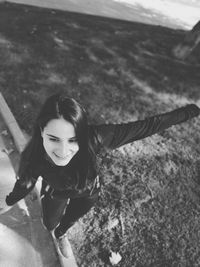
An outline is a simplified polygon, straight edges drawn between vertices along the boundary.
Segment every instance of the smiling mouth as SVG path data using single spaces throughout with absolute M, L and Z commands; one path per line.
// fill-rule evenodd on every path
M 69 155 L 62 157 L 54 153 L 53 153 L 56 157 L 63 160 L 69 157 Z

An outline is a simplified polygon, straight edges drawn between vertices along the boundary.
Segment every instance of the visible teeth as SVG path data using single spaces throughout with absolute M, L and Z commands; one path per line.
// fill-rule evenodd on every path
M 67 156 L 63 157 L 59 156 L 58 155 L 54 153 L 55 156 L 61 159 L 63 159 L 67 158 Z

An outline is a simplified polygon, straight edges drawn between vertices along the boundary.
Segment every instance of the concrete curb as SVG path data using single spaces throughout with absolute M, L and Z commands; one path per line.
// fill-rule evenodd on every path
M 0 112 L 10 132 L 13 137 L 16 147 L 19 153 L 21 153 L 23 150 L 27 142 L 17 123 L 4 98 L 2 94 L 0 92 Z
M 8 129 L 12 128 L 15 133 L 15 138 L 19 128 L 14 125 L 14 121 L 13 116 L 9 111 L 7 106 L 0 92 L 0 117 L 1 121 L 3 120 L 6 125 L 7 125 Z M 33 249 L 31 254 L 29 256 L 29 261 L 33 264 L 32 267 L 41 266 L 41 260 L 39 255 L 36 250 Z M 7 166 L 10 166 L 10 169 L 13 173 L 13 179 L 12 183 L 14 184 L 15 182 L 15 178 L 16 174 L 9 157 L 7 153 L 3 152 L 4 160 L 4 164 L 7 164 Z M 33 247 L 36 247 L 36 239 L 34 233 L 33 226 L 33 222 L 30 220 L 28 224 L 29 226 L 30 239 L 33 245 Z M 20 206 L 25 214 L 29 217 L 29 213 L 24 199 L 22 199 L 18 202 L 18 206 Z M 16 144 L 18 152 L 19 150 L 20 152 L 22 148 L 25 143 L 23 145 L 22 141 L 25 141 L 26 141 L 24 137 L 24 140 L 23 140 L 21 134 L 20 138 Z M 5 147 L 5 144 L 3 139 L 1 135 L 0 137 L 0 141 L 1 147 Z M 10 172 L 6 175 L 8 176 L 7 180 L 11 179 L 11 174 Z M 2 112 L 6 112 L 8 113 L 4 114 L 6 116 L 3 116 Z M 12 190 L 13 184 L 9 189 L 9 191 Z M 17 263 L 16 261 L 16 266 L 18 266 Z M 7 120 L 8 124 L 6 122 Z
M 42 261 L 40 255 L 36 249 L 36 238 L 34 234 L 33 223 L 30 219 L 29 212 L 24 198 L 17 203 L 17 207 L 10 213 L 13 215 L 5 215 L 7 216 L 2 218 L 0 214 L 1 219 L 0 228 L 0 266 L 9 266 L 24 267 L 28 266 L 37 267 L 42 267 Z M 9 157 L 6 152 L 6 146 L 3 138 L 0 133 L 0 167 L 1 171 L 0 176 L 0 199 L 1 207 L 6 208 L 8 213 L 12 210 L 12 206 L 8 207 L 5 205 L 5 201 L 6 195 L 10 193 L 16 180 L 15 177 L 15 172 Z M 2 123 L 3 120 L 0 116 L 1 121 L 0 124 L 5 126 L 5 123 Z M 14 219 L 15 217 L 13 225 L 11 222 L 13 217 Z M 23 224 L 23 231 L 21 228 L 21 224 Z M 22 238 L 26 235 L 27 239 Z M 19 219 L 19 213 L 21 216 Z M 21 208 L 21 213 L 19 211 Z
M 9 130 L 13 138 L 17 149 L 19 153 L 21 153 L 26 145 L 27 143 L 27 141 L 12 113 L 5 100 L 2 94 L 0 92 L 0 112 L 5 122 L 5 123 Z M 57 252 L 61 266 L 62 267 L 77 267 L 74 256 L 73 254 L 73 262 L 70 260 L 65 260 L 60 253 L 58 253 L 57 247 L 54 239 L 53 239 L 55 246 L 55 248 Z M 38 197 L 39 197 L 39 192 L 37 187 L 35 187 L 35 192 Z M 40 204 L 40 199 L 38 199 L 39 201 Z

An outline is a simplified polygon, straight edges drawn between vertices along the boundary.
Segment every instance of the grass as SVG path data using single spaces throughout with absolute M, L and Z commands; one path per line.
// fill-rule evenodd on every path
M 200 104 L 200 75 L 199 77 L 200 65 L 175 60 L 172 55 L 172 48 L 184 38 L 185 31 L 131 22 L 127 22 L 73 13 L 0 3 L 0 88 L 21 128 L 29 134 L 38 110 L 46 97 L 55 92 L 65 91 L 84 105 L 88 112 L 91 123 L 112 122 L 116 123 L 134 120 L 173 109 L 191 103 Z M 117 266 L 129 267 L 200 266 L 200 202 L 199 133 L 200 127 L 199 118 L 195 118 L 158 134 L 125 146 L 99 157 L 99 172 L 104 185 L 99 203 L 70 230 L 70 236 L 79 266 L 110 266 L 108 257 L 110 250 L 118 252 L 122 255 L 122 260 Z M 198 51 L 194 51 L 193 58 L 199 59 Z

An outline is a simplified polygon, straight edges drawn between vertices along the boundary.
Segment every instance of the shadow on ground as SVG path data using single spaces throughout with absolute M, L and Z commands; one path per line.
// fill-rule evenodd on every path
M 195 99 L 199 97 L 199 86 L 200 78 L 198 74 L 199 66 L 195 66 L 174 60 L 171 54 L 172 48 L 184 38 L 185 32 L 167 28 L 84 15 L 73 13 L 27 7 L 22 5 L 1 4 L 0 29 L 0 57 L 1 61 L 0 70 L 0 83 L 1 89 L 5 94 L 9 103 L 14 106 L 20 94 L 21 98 L 21 105 L 15 105 L 14 114 L 22 113 L 22 106 L 25 111 L 20 118 L 25 118 L 27 114 L 33 116 L 30 110 L 36 105 L 40 104 L 48 94 L 58 90 L 66 90 L 84 103 L 90 111 L 95 112 L 94 117 L 100 113 L 104 117 L 110 112 L 114 113 L 119 112 L 119 105 L 125 114 L 130 111 L 131 116 L 138 106 L 145 106 L 145 111 L 152 110 L 152 98 L 156 106 L 160 99 L 167 99 L 165 104 L 170 105 L 174 98 L 181 97 Z M 20 123 L 24 128 L 24 121 L 20 119 Z M 94 111 L 93 107 L 98 105 L 98 110 Z M 133 108 L 132 102 L 138 103 Z M 141 97 L 145 93 L 146 97 Z
M 38 215 L 38 209 L 36 212 L 36 206 L 39 207 L 38 202 L 37 204 L 29 203 L 31 216 L 29 217 L 21 207 L 16 205 L 10 210 L 3 215 L 2 214 L 0 219 L 1 237 L 0 247 L 1 255 L 1 266 L 25 266 L 36 263 L 36 262 L 42 266 L 54 267 L 59 265 L 56 253 L 52 248 L 54 247 L 51 237 L 44 233 L 45 231 L 41 223 L 41 219 Z M 38 234 L 40 234 L 40 240 L 38 240 Z M 34 232 L 37 236 L 32 236 Z M 30 198 L 28 202 L 32 202 Z M 3 263 L 6 261 L 7 265 Z M 38 260 L 35 260 L 37 256 Z

